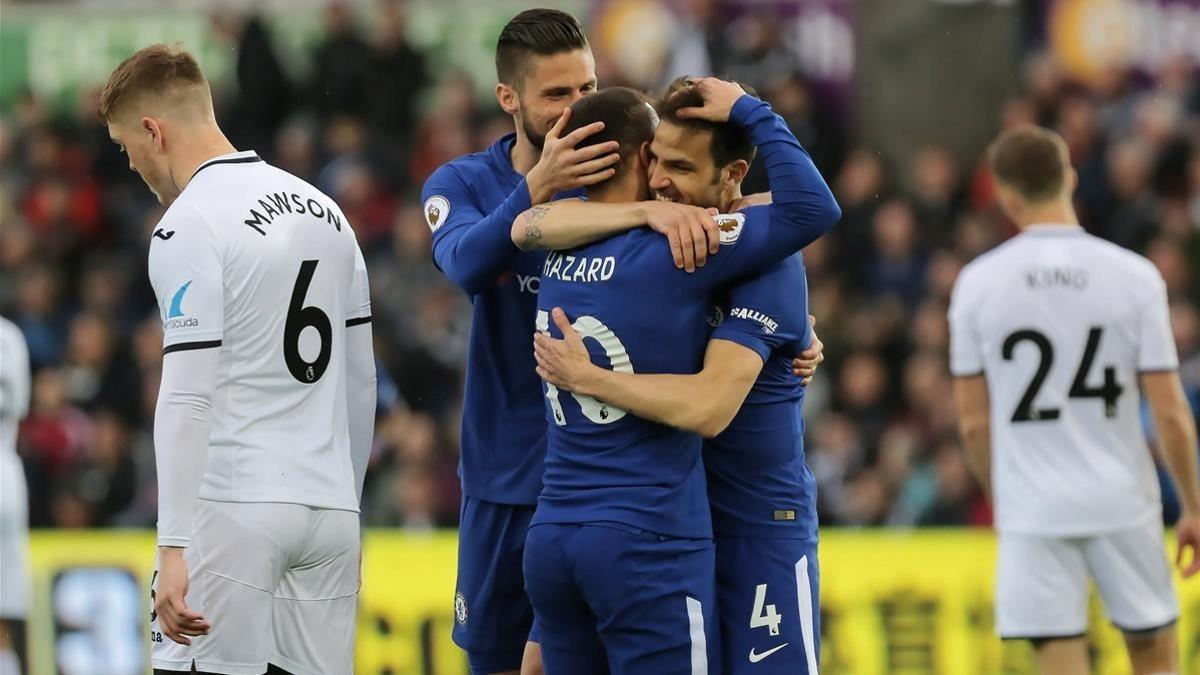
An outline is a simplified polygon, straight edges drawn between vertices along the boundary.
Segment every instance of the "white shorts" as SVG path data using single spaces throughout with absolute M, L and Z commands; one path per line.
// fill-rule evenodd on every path
M 1042 536 L 1002 532 L 999 536 L 996 600 L 996 629 L 1002 639 L 1070 638 L 1085 635 L 1087 627 L 1088 578 L 1093 579 L 1111 621 L 1124 632 L 1133 633 L 1154 631 L 1172 624 L 1178 616 L 1179 610 L 1168 561 L 1165 554 L 1162 525 L 1155 520 L 1144 525 L 1093 536 L 1071 537 Z
M 25 620 L 28 608 L 29 578 L 27 559 L 28 533 L 28 512 L 27 491 L 23 469 L 20 460 L 17 456 L 6 451 L 0 451 L 0 619 Z
M 209 635 L 193 638 L 190 648 L 176 643 L 162 633 L 155 614 L 150 617 L 151 662 L 154 668 L 188 672 L 195 661 L 197 671 L 236 675 L 262 675 L 270 663 L 297 675 L 352 674 L 360 552 L 358 513 L 279 503 L 239 503 L 199 500 L 192 545 L 184 551 L 189 571 L 188 606 L 203 613 L 212 626 Z M 151 594 L 156 592 L 157 571 Z

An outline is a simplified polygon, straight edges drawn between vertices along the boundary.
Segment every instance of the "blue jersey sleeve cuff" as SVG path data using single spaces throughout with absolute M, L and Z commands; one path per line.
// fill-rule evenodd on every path
M 737 100 L 731 110 L 730 117 L 730 122 L 743 126 L 748 126 L 753 122 L 752 118 L 756 112 L 763 108 L 770 112 L 770 106 L 764 101 L 746 93 Z
M 516 187 L 510 195 L 508 201 L 514 209 L 514 217 L 533 206 L 532 201 L 531 194 L 525 178 L 522 178 Z
M 712 334 L 711 339 L 720 339 L 730 341 L 750 349 L 759 355 L 765 365 L 774 347 L 757 335 L 750 334 L 728 325 L 730 321 L 726 321 Z

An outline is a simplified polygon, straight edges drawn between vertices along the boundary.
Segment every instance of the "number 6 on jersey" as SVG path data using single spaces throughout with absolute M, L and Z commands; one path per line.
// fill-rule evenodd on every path
M 293 290 L 284 327 L 284 355 L 287 368 L 294 379 L 304 384 L 313 384 L 321 378 L 329 364 L 332 352 L 332 327 L 328 315 L 316 306 L 304 306 L 304 301 L 319 261 L 315 260 L 304 260 L 301 266 Z M 318 354 L 313 361 L 307 361 L 301 356 L 299 342 L 303 330 L 309 327 L 316 328 L 320 342 Z

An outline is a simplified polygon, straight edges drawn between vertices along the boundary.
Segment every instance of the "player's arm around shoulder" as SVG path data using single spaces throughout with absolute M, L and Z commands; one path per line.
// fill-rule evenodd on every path
M 637 227 L 647 226 L 667 237 L 676 267 L 691 272 L 705 264 L 708 255 L 718 251 L 720 234 L 714 216 L 717 211 L 672 202 L 652 201 L 621 203 L 602 203 L 573 199 L 566 199 L 544 204 L 538 204 L 519 214 L 512 224 L 511 240 L 521 250 L 563 250 L 591 243 Z
M 765 363 L 760 354 L 753 349 L 728 340 L 713 340 L 709 342 L 702 371 L 694 374 L 638 374 L 617 372 L 599 367 L 592 362 L 580 335 L 574 330 L 564 312 L 559 307 L 552 310 L 552 319 L 564 337 L 558 340 L 545 333 L 535 334 L 535 355 L 539 375 L 549 383 L 566 390 L 600 399 L 643 418 L 710 437 L 720 434 L 733 419 Z

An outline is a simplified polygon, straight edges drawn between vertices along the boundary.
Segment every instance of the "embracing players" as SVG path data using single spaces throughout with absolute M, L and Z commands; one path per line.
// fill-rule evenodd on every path
M 159 492 L 158 559 L 152 590 L 151 647 L 154 672 L 247 673 L 351 673 L 360 551 L 357 509 L 373 433 L 375 378 L 366 269 L 352 228 L 336 204 L 309 184 L 262 161 L 253 151 L 235 151 L 216 124 L 208 84 L 191 54 L 157 44 L 136 53 L 116 67 L 101 95 L 100 114 L 111 136 L 159 200 L 168 207 L 150 239 L 149 272 L 163 318 L 164 353 L 154 432 Z
M 550 429 L 545 484 L 525 549 L 526 580 L 541 629 L 543 658 L 548 673 L 631 672 L 682 673 L 718 672 L 712 529 L 699 436 L 651 420 L 669 420 L 645 407 L 641 418 L 607 400 L 546 384 Z M 705 79 L 694 102 L 704 104 L 679 116 L 740 128 L 746 143 L 732 151 L 739 162 L 704 176 L 728 181 L 714 191 L 733 194 L 727 187 L 740 181 L 747 164 L 745 145 L 761 151 L 775 202 L 718 218 L 721 250 L 692 275 L 671 268 L 668 242 L 641 227 L 586 245 L 549 254 L 542 271 L 538 326 L 543 331 L 567 322 L 595 348 L 592 358 L 619 373 L 694 373 L 705 356 L 711 295 L 736 281 L 771 268 L 826 231 L 839 218 L 839 208 L 808 156 L 770 108 L 731 83 Z M 575 103 L 569 127 L 603 119 L 605 127 L 598 140 L 618 140 L 623 158 L 616 176 L 588 190 L 589 202 L 599 209 L 648 198 L 651 167 L 666 160 L 651 153 L 658 116 L 644 96 L 618 87 Z M 539 238 L 548 213 L 587 205 L 560 203 L 532 209 L 513 225 L 514 239 Z M 760 350 L 717 342 L 718 356 L 755 364 L 740 386 L 743 398 L 764 363 Z M 779 630 L 775 607 L 751 600 L 762 611 L 759 618 L 772 634 Z M 686 406 L 703 411 L 713 391 L 692 391 Z M 802 309 L 799 329 L 789 341 L 796 348 L 806 332 Z M 794 590 L 797 558 L 788 564 Z M 795 506 L 794 492 L 785 503 Z
M 472 297 L 473 313 L 463 411 L 460 475 L 464 494 L 460 520 L 454 639 L 467 653 L 473 674 L 514 673 L 521 665 L 533 621 L 521 564 L 528 528 L 541 488 L 547 436 L 542 394 L 528 337 L 535 318 L 544 251 L 521 252 L 510 239 L 511 225 L 520 212 L 557 196 L 581 196 L 580 188 L 610 178 L 615 172 L 617 142 L 607 141 L 576 149 L 577 143 L 604 128 L 598 122 L 563 133 L 569 106 L 597 89 L 593 55 L 577 19 L 557 10 L 535 9 L 518 14 L 502 30 L 496 52 L 497 100 L 515 122 L 515 130 L 485 151 L 457 158 L 435 171 L 423 187 L 424 213 L 433 234 L 433 257 L 441 270 Z M 716 225 L 703 209 L 663 202 L 649 206 L 642 220 L 667 235 L 676 265 L 694 270 L 717 244 Z M 579 243 L 604 235 L 582 222 L 571 233 Z M 536 668 L 536 649 L 529 648 L 531 667 Z
M 626 373 L 593 365 L 582 338 L 559 311 L 551 314 L 565 341 L 540 334 L 536 337 L 539 372 L 550 383 L 568 391 L 594 397 L 641 417 L 708 436 L 703 455 L 716 549 L 716 575 L 724 673 L 817 673 L 819 636 L 818 571 L 814 480 L 804 461 L 801 380 L 792 374 L 792 357 L 808 345 L 807 284 L 799 252 L 729 290 L 712 310 L 709 323 L 719 324 L 707 346 L 701 372 L 678 376 Z M 693 112 L 724 89 L 734 93 L 733 85 L 710 79 L 694 83 L 678 80 L 657 109 L 662 117 L 650 149 L 649 187 L 661 197 L 727 211 L 743 200 L 739 185 L 756 151 L 745 129 L 725 121 L 695 117 Z M 636 204 L 623 205 L 561 202 L 538 215 L 540 245 L 558 247 L 563 221 L 600 217 L 636 226 Z M 514 225 L 515 240 L 524 242 L 532 213 Z
M 951 362 L 961 429 L 974 473 L 993 499 L 999 542 L 995 624 L 1002 639 L 1032 639 L 1042 673 L 1072 675 L 1088 673 L 1086 642 L 1088 578 L 1093 579 L 1112 622 L 1124 632 L 1135 675 L 1178 673 L 1178 650 L 1173 625 L 1179 612 L 1163 544 L 1159 487 L 1140 421 L 1141 393 L 1148 399 L 1160 448 L 1175 481 L 1183 509 L 1177 527 L 1179 565 L 1185 578 L 1200 570 L 1200 481 L 1197 477 L 1196 429 L 1179 380 L 1164 281 L 1149 260 L 1088 234 L 1080 226 L 1070 201 L 1077 182 L 1064 141 L 1051 131 L 1027 126 L 1005 132 L 988 151 L 1002 207 L 1023 232 L 965 267 L 956 282 L 950 308 Z M 1185 550 L 1192 550 L 1192 562 L 1185 567 Z

